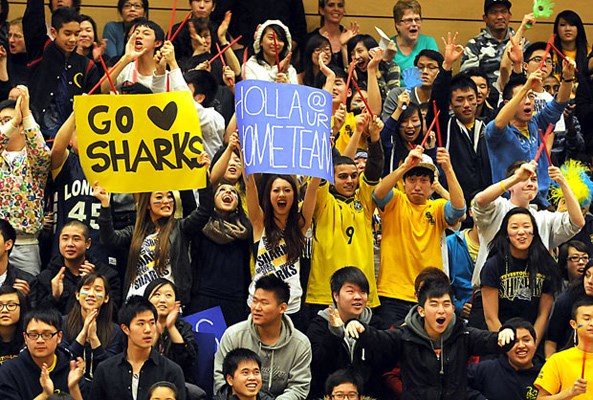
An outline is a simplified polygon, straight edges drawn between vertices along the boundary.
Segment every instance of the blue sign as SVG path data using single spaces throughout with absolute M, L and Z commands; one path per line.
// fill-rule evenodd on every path
M 253 80 L 238 82 L 235 89 L 236 113 L 240 141 L 242 146 L 246 173 L 268 173 L 297 174 L 323 178 L 333 183 L 333 168 L 330 135 L 332 107 L 331 95 L 326 91 L 304 86 Z
M 213 333 L 218 343 L 221 339 L 223 334 L 227 327 L 220 307 L 218 306 L 194 314 L 182 317 L 184 320 L 192 325 L 192 329 L 194 332 L 205 333 Z

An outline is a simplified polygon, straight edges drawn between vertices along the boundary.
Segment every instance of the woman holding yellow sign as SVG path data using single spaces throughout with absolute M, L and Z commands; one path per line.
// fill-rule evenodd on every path
M 110 194 L 96 181 L 93 185 L 93 194 L 101 203 L 100 215 L 98 219 L 101 241 L 107 246 L 122 248 L 129 248 L 129 253 L 125 284 L 126 290 L 126 298 L 135 295 L 142 295 L 149 283 L 158 278 L 165 278 L 175 283 L 180 292 L 182 304 L 189 304 L 192 281 L 191 265 L 188 253 L 189 243 L 196 230 L 203 226 L 200 220 L 202 216 L 195 210 L 187 217 L 183 219 L 175 219 L 176 202 L 171 191 L 158 191 L 138 194 L 137 201 L 137 215 L 135 225 L 116 231 L 113 225 L 110 206 Z M 209 166 L 210 160 L 206 153 L 202 153 L 199 163 Z

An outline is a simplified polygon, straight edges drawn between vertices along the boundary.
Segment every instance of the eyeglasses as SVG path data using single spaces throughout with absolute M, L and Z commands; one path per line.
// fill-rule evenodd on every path
M 125 9 L 131 9 L 140 10 L 144 8 L 145 7 L 141 4 L 127 3 L 125 3 L 122 8 Z
M 333 394 L 331 395 L 332 399 L 337 400 L 346 400 L 344 399 L 351 400 L 357 400 L 359 395 L 358 392 L 354 392 L 344 393 L 338 392 L 340 393 Z
M 415 18 L 409 18 L 401 19 L 400 22 L 401 23 L 405 25 L 419 24 L 422 22 L 422 18 L 417 17 Z
M 568 257 L 569 258 L 567 259 L 573 262 L 587 262 L 590 260 L 589 256 L 582 256 L 575 255 Z
M 30 339 L 34 341 L 38 340 L 40 336 L 44 341 L 46 341 L 52 338 L 60 332 L 58 331 L 57 331 L 53 333 L 47 332 L 37 333 L 39 332 L 25 332 L 25 335 Z
M 541 62 L 543 58 L 539 56 L 537 56 L 528 60 L 528 62 L 532 62 L 532 61 L 536 63 L 541 63 Z M 547 57 L 545 63 L 547 65 L 551 65 L 553 64 L 553 60 L 549 57 Z
M 0 303 L 0 311 L 6 309 L 9 311 L 15 311 L 20 305 L 21 304 L 15 303 Z
M 326 47 L 320 48 L 315 48 L 314 51 L 315 54 L 318 54 L 322 52 L 329 53 L 331 52 L 331 47 L 327 46 Z

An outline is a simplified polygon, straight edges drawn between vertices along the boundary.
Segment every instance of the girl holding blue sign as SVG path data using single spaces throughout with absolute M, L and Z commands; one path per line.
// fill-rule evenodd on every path
M 300 212 L 298 202 L 298 190 L 296 180 L 292 175 L 264 175 L 265 185 L 260 205 L 257 186 L 254 175 L 250 174 L 246 179 L 247 205 L 253 228 L 253 250 L 255 258 L 255 272 L 249 290 L 248 304 L 250 305 L 255 291 L 255 282 L 263 276 L 273 274 L 290 285 L 290 298 L 286 313 L 290 315 L 296 327 L 300 329 L 300 311 L 302 291 L 300 280 L 300 258 L 305 248 L 306 240 L 305 235 L 311 225 L 320 178 L 311 178 L 305 194 L 303 203 Z

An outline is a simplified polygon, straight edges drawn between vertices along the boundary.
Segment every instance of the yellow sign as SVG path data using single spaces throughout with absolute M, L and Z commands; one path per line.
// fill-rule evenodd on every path
M 185 190 L 206 187 L 206 168 L 199 165 L 200 155 L 203 151 L 202 135 L 197 111 L 190 92 L 170 92 L 168 93 L 137 95 L 105 95 L 75 96 L 74 107 L 81 165 L 89 182 L 98 181 L 106 190 L 116 193 L 129 193 L 165 190 Z

